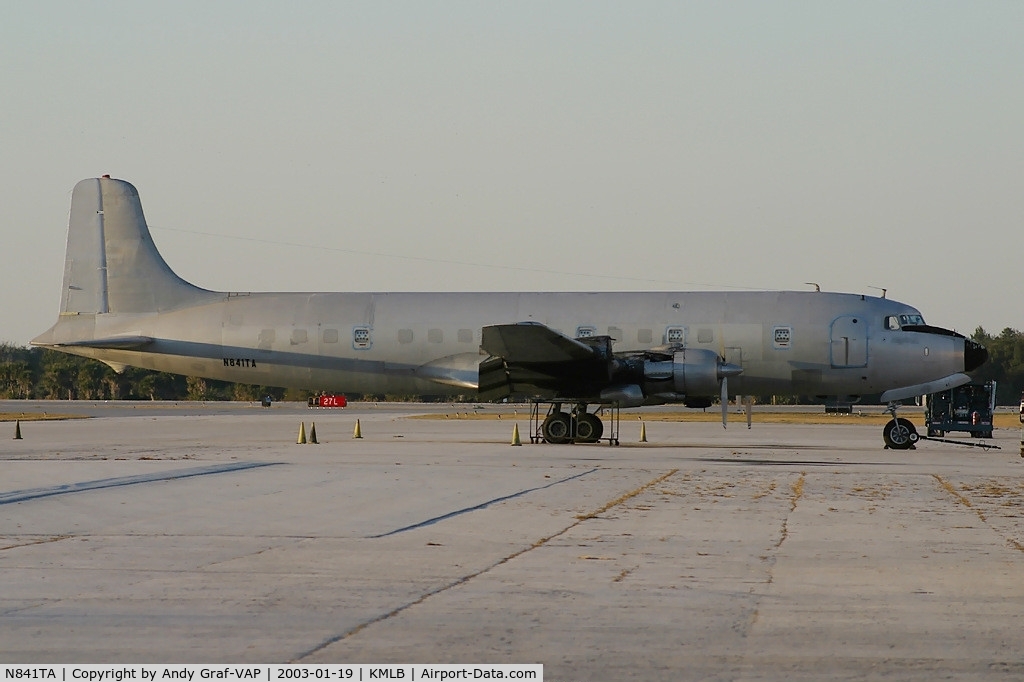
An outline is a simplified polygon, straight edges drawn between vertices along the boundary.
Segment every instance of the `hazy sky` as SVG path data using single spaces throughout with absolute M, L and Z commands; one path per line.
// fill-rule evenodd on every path
M 41 2 L 7 6 L 0 21 L 0 198 L 5 214 L 0 251 L 0 340 L 23 345 L 54 323 L 59 305 L 70 191 L 78 180 L 107 173 L 137 185 L 157 246 L 179 275 L 205 288 L 240 291 L 806 289 L 809 281 L 829 290 L 879 294 L 918 306 L 930 323 L 962 330 L 1024 328 L 1024 186 L 1024 3 L 1018 2 L 287 2 Z

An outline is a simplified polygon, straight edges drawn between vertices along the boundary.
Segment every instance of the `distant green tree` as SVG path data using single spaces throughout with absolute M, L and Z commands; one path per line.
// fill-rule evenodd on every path
M 77 369 L 77 375 L 75 379 L 75 391 L 77 399 L 88 400 L 104 399 L 105 379 L 105 374 L 113 371 L 97 362 L 79 362 Z
M 187 390 L 186 379 L 181 376 L 167 373 L 135 368 L 128 368 L 125 373 L 129 381 L 129 390 L 125 393 L 125 397 L 136 399 L 163 400 L 180 400 L 185 398 Z
M 975 331 L 971 338 L 985 346 L 989 353 L 989 360 L 972 374 L 972 378 L 978 381 L 996 380 L 997 384 L 997 405 L 1010 405 L 1017 404 L 1024 389 L 1024 332 L 1007 327 L 997 336 L 992 336 L 979 326 Z
M 186 398 L 189 400 L 203 401 L 208 399 L 209 395 L 209 387 L 206 379 L 198 377 L 191 377 L 186 377 L 186 383 L 187 389 Z
M 39 370 L 40 374 L 36 392 L 38 396 L 47 399 L 73 399 L 77 397 L 77 379 L 79 371 L 80 359 L 75 357 L 54 351 L 44 350 L 40 363 Z
M 34 382 L 30 364 L 26 361 L 11 361 L 0 363 L 0 398 L 9 399 L 25 399 L 30 398 Z

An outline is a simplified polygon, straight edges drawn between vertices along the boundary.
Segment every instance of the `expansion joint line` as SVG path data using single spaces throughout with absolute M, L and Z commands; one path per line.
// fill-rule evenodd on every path
M 970 509 L 975 513 L 982 522 L 998 535 L 1003 535 L 997 528 L 990 523 L 982 510 L 974 506 L 969 499 L 963 494 L 951 483 L 938 475 L 934 474 L 932 475 L 942 488 L 957 500 L 961 504 Z M 1014 538 L 1003 536 L 1008 545 L 1019 551 L 1024 552 L 1024 544 Z
M 559 531 L 536 541 L 532 544 L 517 551 L 478 571 L 461 577 L 449 583 L 427 592 L 415 600 L 369 620 L 349 630 L 328 639 L 300 654 L 289 662 L 297 663 L 329 646 L 342 641 L 377 623 L 384 621 L 426 601 L 430 598 L 464 584 L 477 577 L 487 573 L 531 551 L 539 548 L 570 531 L 584 522 L 595 518 L 613 508 L 620 505 L 666 480 L 678 472 L 678 469 L 674 469 L 629 492 L 609 502 L 593 512 L 578 515 L 575 521 Z
M 987 520 L 984 514 L 981 510 L 974 507 L 969 499 L 956 489 L 954 485 L 937 474 L 932 474 L 933 478 L 938 482 L 940 486 L 960 503 L 975 513 L 981 521 L 987 524 Z

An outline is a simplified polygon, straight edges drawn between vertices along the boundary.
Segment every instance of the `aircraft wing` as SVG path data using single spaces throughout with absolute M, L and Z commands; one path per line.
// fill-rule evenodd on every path
M 880 397 L 881 402 L 887 403 L 893 401 L 897 401 L 947 390 L 970 383 L 971 379 L 966 373 L 956 373 L 940 379 L 925 383 L 896 389 L 891 389 L 882 393 Z
M 597 383 L 607 382 L 610 353 L 610 339 L 603 337 L 588 338 L 589 344 L 572 338 L 536 321 L 488 326 L 483 328 L 481 347 L 490 357 L 479 365 L 479 392 L 484 399 L 500 398 L 515 393 L 558 395 L 565 397 L 579 396 Z
M 511 363 L 558 363 L 597 360 L 600 356 L 593 347 L 566 336 L 540 323 L 532 322 L 488 326 L 483 328 L 481 346 L 483 350 L 493 357 L 499 357 Z

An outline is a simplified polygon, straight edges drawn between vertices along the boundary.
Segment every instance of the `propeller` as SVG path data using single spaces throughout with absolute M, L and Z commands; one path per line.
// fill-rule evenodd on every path
M 725 337 L 721 325 L 719 325 L 717 337 L 719 341 L 719 355 L 717 365 L 717 375 L 720 380 L 721 387 L 720 400 L 722 412 L 722 424 L 724 429 L 727 428 L 728 410 L 728 388 L 727 381 L 729 377 L 739 375 L 744 370 L 740 366 L 730 363 L 725 360 Z
M 721 392 L 720 399 L 722 414 L 722 422 L 723 428 L 727 428 L 728 402 L 728 396 L 727 377 L 723 377 L 721 381 Z
M 723 428 L 727 428 L 728 402 L 728 378 L 732 376 L 736 376 L 743 372 L 743 368 L 737 365 L 726 362 L 720 358 L 718 363 L 717 374 L 720 379 L 721 390 L 720 397 L 722 412 L 722 420 Z

